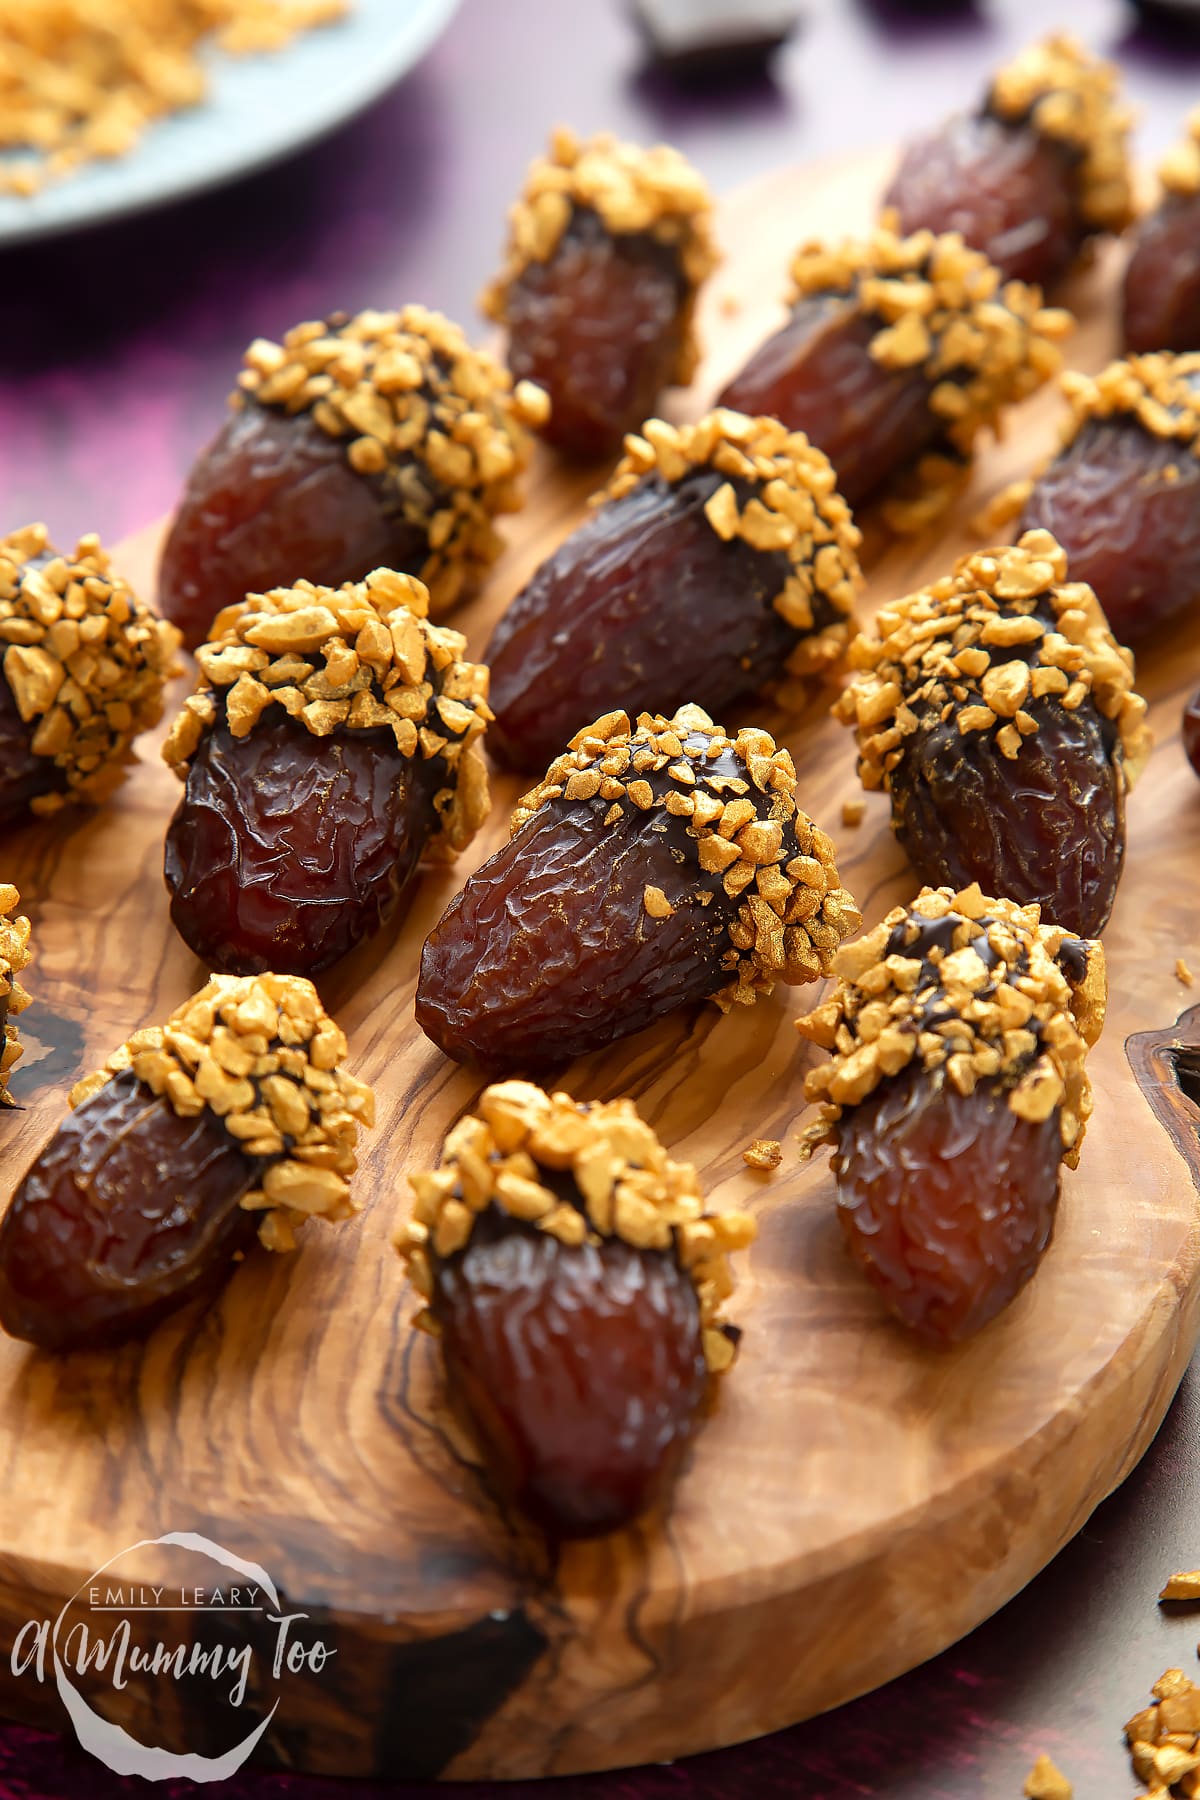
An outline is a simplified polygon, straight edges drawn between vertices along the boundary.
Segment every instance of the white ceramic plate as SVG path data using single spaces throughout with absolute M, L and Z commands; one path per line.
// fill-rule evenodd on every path
M 210 56 L 210 93 L 203 105 L 153 125 L 135 150 L 117 162 L 94 164 L 29 198 L 0 195 L 0 244 L 14 243 L 109 220 L 176 200 L 268 165 L 321 137 L 371 104 L 417 62 L 448 23 L 460 0 L 353 0 L 347 20 L 304 35 L 280 53 L 255 57 Z

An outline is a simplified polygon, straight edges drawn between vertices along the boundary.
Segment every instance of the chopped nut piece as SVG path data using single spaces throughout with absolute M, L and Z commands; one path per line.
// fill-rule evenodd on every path
M 1200 352 L 1173 353 L 1161 350 L 1110 362 L 1096 377 L 1069 370 L 1060 380 L 1070 411 L 1061 433 L 1064 447 L 1070 445 L 1089 421 L 1122 418 L 1134 419 L 1150 436 L 1179 443 L 1181 448 L 1196 451 L 1200 441 Z
M 1177 1573 L 1171 1576 L 1161 1592 L 1159 1598 L 1168 1601 L 1189 1601 L 1200 1600 L 1200 1570 Z
M 1061 1772 L 1046 1753 L 1039 1756 L 1024 1785 L 1024 1793 L 1028 1800 L 1073 1800 L 1074 1790 L 1072 1784 Z
M 15 913 L 19 900 L 18 890 L 10 884 L 0 882 L 0 1108 L 12 1104 L 8 1094 L 8 1079 L 14 1066 L 23 1053 L 14 1019 L 30 1003 L 30 997 L 15 978 L 30 962 L 29 948 L 30 920 Z
M 724 1368 L 730 1359 L 708 1354 L 720 1338 L 728 1349 L 737 1337 L 721 1322 L 721 1308 L 732 1287 L 727 1255 L 752 1243 L 756 1226 L 746 1213 L 707 1213 L 693 1165 L 670 1161 L 655 1132 L 640 1117 L 631 1101 L 581 1103 L 564 1093 L 549 1094 L 527 1081 L 508 1081 L 483 1090 L 476 1115 L 465 1115 L 447 1136 L 439 1169 L 409 1177 L 416 1197 L 411 1220 L 395 1239 L 419 1294 L 426 1292 L 430 1277 L 429 1251 L 450 1212 L 454 1251 L 468 1242 L 479 1216 L 492 1206 L 568 1244 L 617 1237 L 639 1249 L 672 1250 L 695 1285 L 710 1367 Z M 563 1174 L 571 1178 L 579 1198 L 558 1202 Z M 559 1182 L 553 1193 L 536 1180 L 542 1169 Z M 432 1329 L 430 1316 L 423 1313 L 417 1322 Z
M 1189 987 L 1193 985 L 1195 978 L 1191 969 L 1183 958 L 1177 958 L 1175 965 L 1175 977 L 1183 984 Z
M 849 829 L 857 828 L 862 823 L 866 810 L 865 801 L 858 799 L 845 801 L 842 808 L 842 817 L 843 825 Z
M 1030 120 L 1038 132 L 1062 144 L 1073 157 L 1080 218 L 1091 231 L 1120 233 L 1131 223 L 1135 212 L 1128 143 L 1134 115 L 1117 100 L 1120 76 L 1115 64 L 1095 59 L 1069 34 L 1057 33 L 1027 48 L 994 76 L 988 102 L 990 112 L 1013 125 Z
M 339 1066 L 347 1051 L 345 1036 L 326 1014 L 311 981 L 269 974 L 249 977 L 213 976 L 205 987 L 172 1013 L 164 1026 L 142 1029 L 109 1058 L 102 1069 L 78 1083 L 69 1096 L 73 1108 L 93 1096 L 114 1075 L 128 1068 L 181 1117 L 195 1116 L 208 1107 L 249 1152 L 274 1158 L 261 1187 L 243 1196 L 242 1207 L 265 1214 L 259 1229 L 260 1240 L 270 1249 L 292 1249 L 295 1230 L 306 1217 L 318 1214 L 332 1222 L 350 1217 L 357 1209 L 347 1183 L 357 1166 L 355 1147 L 358 1129 L 374 1123 L 373 1091 Z M 246 1070 L 245 1077 L 228 1074 L 231 1063 Z
M 782 1146 L 778 1140 L 755 1139 L 743 1152 L 743 1159 L 748 1167 L 763 1171 L 772 1171 L 780 1165 L 782 1160 Z

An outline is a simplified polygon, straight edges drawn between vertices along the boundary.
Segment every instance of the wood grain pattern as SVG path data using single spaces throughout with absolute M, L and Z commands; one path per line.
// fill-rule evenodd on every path
M 1200 1330 L 1197 1109 L 1174 1088 L 1174 1064 L 1137 1047 L 1170 1043 L 1186 994 L 1173 973 L 1179 955 L 1199 966 L 1200 791 L 1178 747 L 1179 711 L 1200 675 L 1200 615 L 1140 661 L 1159 746 L 1131 805 L 1129 865 L 1106 942 L 1114 991 L 1108 1029 L 1091 1059 L 1098 1104 L 1078 1173 L 1066 1175 L 1057 1239 L 1033 1285 L 983 1337 L 946 1355 L 916 1346 L 888 1319 L 841 1252 L 825 1160 L 803 1169 L 794 1155 L 805 1057 L 790 1023 L 811 994 L 785 991 L 736 1016 L 689 1014 L 564 1072 L 563 1085 L 581 1096 L 633 1095 L 675 1154 L 696 1160 L 717 1204 L 751 1206 L 761 1225 L 731 1313 L 746 1329 L 741 1359 L 663 1517 L 555 1556 L 489 1505 L 471 1450 L 445 1415 L 435 1348 L 408 1330 L 412 1304 L 388 1242 L 406 1205 L 405 1169 L 426 1164 L 478 1084 L 431 1049 L 411 1023 L 418 948 L 458 883 L 500 840 L 515 784 L 500 781 L 491 825 L 455 871 L 426 873 L 403 920 L 321 983 L 326 1002 L 350 1033 L 354 1070 L 377 1085 L 380 1121 L 363 1157 L 361 1222 L 335 1233 L 313 1229 L 294 1258 L 251 1257 L 210 1313 L 184 1312 L 141 1347 L 57 1360 L 0 1343 L 0 1704 L 10 1715 L 64 1723 L 53 1694 L 8 1674 L 9 1641 L 25 1618 L 50 1611 L 123 1546 L 168 1530 L 198 1530 L 267 1567 L 290 1605 L 307 1611 L 339 1653 L 323 1675 L 284 1687 L 262 1754 L 312 1772 L 475 1778 L 560 1773 L 675 1757 L 771 1730 L 872 1688 L 936 1652 L 996 1609 L 1044 1565 L 1134 1464 L 1156 1431 Z M 0 874 L 18 883 L 35 926 L 34 998 L 13 1093 L 25 1110 L 0 1122 L 5 1188 L 53 1128 L 70 1082 L 139 1024 L 161 1018 L 204 974 L 170 929 L 161 877 L 161 837 L 178 789 L 149 746 L 116 806 L 101 814 L 9 834 Z M 867 226 L 886 165 L 872 158 L 772 176 L 725 204 L 720 222 L 729 257 L 702 321 L 712 353 L 679 416 L 698 410 L 777 319 L 787 257 L 799 238 Z M 841 828 L 841 802 L 856 793 L 851 736 L 828 721 L 826 694 L 800 719 L 759 715 L 794 751 L 803 805 L 833 833 L 869 925 L 915 889 L 876 795 L 856 832 Z M 945 570 L 970 541 L 965 522 L 981 501 L 1049 450 L 1060 406 L 1050 394 L 1024 406 L 1007 443 L 988 451 L 952 528 L 935 541 L 875 546 L 867 608 Z M 478 653 L 499 610 L 578 515 L 591 482 L 543 464 L 488 593 L 461 616 Z M 121 1696 L 121 1722 L 160 1743 L 202 1749 L 223 1729 L 169 1683 L 137 1682 Z M 1112 353 L 1113 251 L 1068 294 L 1083 318 L 1071 358 L 1094 370 Z M 756 1135 L 785 1140 L 784 1166 L 767 1180 L 744 1169 L 740 1151 Z M 123 570 L 150 593 L 156 533 L 125 546 Z

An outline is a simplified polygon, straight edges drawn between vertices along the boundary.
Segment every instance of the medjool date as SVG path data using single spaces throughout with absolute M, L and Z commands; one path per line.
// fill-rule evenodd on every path
M 1123 329 L 1125 349 L 1131 353 L 1200 350 L 1200 114 L 1199 110 L 1188 119 L 1188 138 L 1165 158 L 1159 172 L 1163 193 L 1159 205 L 1138 223 L 1123 285 Z
M 602 135 L 583 144 L 561 129 L 552 140 L 550 155 L 534 162 L 512 219 L 506 266 L 484 295 L 484 308 L 509 331 L 508 363 L 515 379 L 536 382 L 551 398 L 544 434 L 550 443 L 579 458 L 599 458 L 616 452 L 625 433 L 641 426 L 665 386 L 690 382 L 697 357 L 691 322 L 697 290 L 716 263 L 707 223 L 712 204 L 700 177 L 677 152 L 664 145 L 648 150 Z
M 29 964 L 30 923 L 27 918 L 15 915 L 20 895 L 12 884 L 0 883 L 0 1109 L 11 1103 L 8 1093 L 8 1082 L 12 1069 L 23 1053 L 14 1019 L 29 1003 L 29 997 L 15 977 Z
M 924 889 L 910 909 L 896 908 L 875 931 L 841 951 L 836 965 L 841 981 L 834 995 L 797 1024 L 802 1035 L 835 1054 L 806 1077 L 805 1096 L 822 1104 L 822 1119 L 805 1134 L 802 1155 L 829 1142 L 843 1236 L 851 1253 L 898 1319 L 935 1345 L 960 1342 L 989 1324 L 1030 1280 L 1051 1240 L 1058 1201 L 1060 1163 L 1075 1167 L 1092 1101 L 1084 1056 L 1102 1028 L 1107 988 L 1101 946 L 1040 922 L 1037 909 L 986 898 L 975 884 L 961 891 Z
M 125 582 L 113 572 L 96 536 L 83 537 L 70 558 L 53 552 L 44 525 L 32 525 L 0 539 L 0 825 L 32 814 L 50 814 L 71 803 L 103 802 L 122 779 L 135 737 L 159 721 L 165 683 L 176 670 L 177 632 L 143 606 Z
M 927 881 L 1000 890 L 1020 904 L 1038 903 L 1048 921 L 1089 936 L 1099 933 L 1111 912 L 1125 852 L 1124 797 L 1149 753 L 1144 701 L 1133 690 L 1133 658 L 1114 641 L 1090 588 L 1067 580 L 1067 557 L 1047 532 L 1029 532 L 1016 545 L 963 558 L 952 575 L 881 610 L 877 636 L 860 636 L 850 648 L 850 665 L 860 672 L 835 707 L 836 716 L 857 730 L 860 774 L 867 788 L 885 788 L 891 796 L 893 829 L 919 874 Z
M 349 1192 L 359 1125 L 372 1123 L 372 1092 L 341 1069 L 347 1043 L 308 982 L 270 975 L 259 978 L 216 977 L 172 1015 L 165 1028 L 142 1031 L 72 1093 L 73 1110 L 27 1171 L 0 1225 L 0 1324 L 12 1335 L 52 1350 L 101 1346 L 139 1334 L 190 1298 L 211 1293 L 229 1274 L 256 1234 L 269 1249 L 290 1250 L 302 1220 L 317 1215 L 333 1222 L 353 1213 Z
M 464 1117 L 447 1137 L 439 1169 L 411 1176 L 417 1205 L 398 1243 L 426 1307 L 418 1321 L 441 1340 L 449 1392 L 476 1432 L 493 1487 L 557 1537 L 592 1535 L 626 1525 L 662 1492 L 696 1426 L 713 1374 L 729 1367 L 739 1333 L 720 1322 L 720 1306 L 732 1287 L 726 1254 L 753 1241 L 754 1225 L 745 1214 L 707 1214 L 692 1166 L 673 1163 L 629 1101 L 583 1104 L 519 1081 L 486 1088 L 474 1116 Z
M 544 1067 L 607 1045 L 692 1002 L 748 1003 L 779 980 L 796 984 L 825 974 L 833 950 L 859 919 L 852 898 L 839 884 L 832 844 L 795 805 L 795 769 L 767 733 L 744 729 L 730 740 L 699 707 L 685 707 L 670 720 L 643 714 L 634 730 L 624 713 L 614 713 L 582 731 L 513 814 L 511 840 L 470 878 L 424 946 L 416 1003 L 417 1023 L 448 1056 L 497 1069 Z
M 209 965 L 238 972 L 320 972 L 386 923 L 423 855 L 458 851 L 487 815 L 487 785 L 479 741 L 488 718 L 486 670 L 462 660 L 462 634 L 428 624 L 426 590 L 412 578 L 378 570 L 363 583 L 332 591 L 305 584 L 248 600 L 217 619 L 213 639 L 197 653 L 206 685 L 189 701 L 168 740 L 165 754 L 185 782 L 185 792 L 167 833 L 165 867 L 173 921 L 187 943 Z
M 820 447 L 830 459 L 846 502 L 856 508 L 889 488 L 884 515 L 896 530 L 919 530 L 941 511 L 960 485 L 979 433 L 996 424 L 1004 407 L 1034 392 L 1060 365 L 1054 341 L 1069 328 L 1069 315 L 1041 307 L 1039 291 L 1009 281 L 955 235 L 919 232 L 905 239 L 881 229 L 867 242 L 802 248 L 792 264 L 792 316 L 724 390 L 720 404 L 748 413 L 773 415 Z
M 1049 288 L 1067 272 L 1091 234 L 1123 231 L 1134 216 L 1127 144 L 1131 115 L 1118 101 L 1119 73 L 1113 65 L 1094 60 L 1072 39 L 1060 34 L 1030 47 L 997 74 L 978 113 L 958 117 L 907 147 L 885 198 L 885 219 L 902 231 L 955 231 L 1006 275 Z
M 826 670 L 844 651 L 859 573 L 857 533 L 826 457 L 776 422 L 717 410 L 696 425 L 677 429 L 652 419 L 629 448 L 595 510 L 540 568 L 501 618 L 486 652 L 496 719 L 488 738 L 489 751 L 506 765 L 543 770 L 580 725 L 618 706 L 632 716 L 656 703 L 670 711 L 695 696 L 713 712 L 782 677 Z
M 499 552 L 494 517 L 520 505 L 518 479 L 530 456 L 526 425 L 545 419 L 545 397 L 527 383 L 511 394 L 508 376 L 487 354 L 472 350 L 456 325 L 426 308 L 410 306 L 397 313 L 366 312 L 298 326 L 279 345 L 258 339 L 247 352 L 230 420 L 195 464 L 165 545 L 159 579 L 159 606 L 180 627 L 190 648 L 205 640 L 216 614 L 247 596 L 305 579 L 331 587 L 387 566 L 422 578 L 437 613 L 446 610 Z
M 1095 592 L 1116 638 L 1131 644 L 1196 602 L 1200 591 L 1200 354 L 1177 356 L 1163 354 L 1114 363 L 1094 379 L 1071 373 L 1063 382 L 1072 408 L 1063 448 L 1035 482 L 1022 510 L 1022 529 L 1048 529 L 1065 550 L 1073 579 L 1087 583 Z

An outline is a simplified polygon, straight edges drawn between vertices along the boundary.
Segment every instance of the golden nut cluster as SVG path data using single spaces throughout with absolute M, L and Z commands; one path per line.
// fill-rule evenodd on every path
M 348 1183 L 358 1164 L 355 1151 L 358 1129 L 374 1124 L 373 1090 L 341 1068 L 347 1053 L 346 1037 L 325 1012 L 313 984 L 303 978 L 266 974 L 243 977 L 213 975 L 206 986 L 172 1013 L 165 1026 L 140 1030 L 109 1058 L 104 1068 L 77 1084 L 69 1098 L 74 1108 L 88 1100 L 115 1074 L 128 1068 L 183 1119 L 211 1110 L 247 1155 L 267 1162 L 262 1184 L 241 1199 L 244 1209 L 265 1212 L 258 1233 L 265 1247 L 279 1251 L 294 1248 L 296 1228 L 311 1216 L 340 1221 L 357 1211 Z
M 47 0 L 7 0 L 0 16 L 0 147 L 20 155 L 0 166 L 0 190 L 27 195 L 89 162 L 115 158 L 131 150 L 154 120 L 199 103 L 208 89 L 202 56 L 214 34 L 219 48 L 237 55 L 282 49 L 299 33 L 345 16 L 349 0 L 187 0 L 183 0 Z
M 1193 455 L 1200 455 L 1200 353 L 1155 352 L 1112 362 L 1094 378 L 1072 371 L 1063 376 L 1061 385 L 1070 407 L 1070 416 L 1063 431 L 1064 442 L 1069 444 L 1089 421 L 1117 418 L 1133 419 L 1148 433 L 1166 441 L 1176 441 Z
M 796 774 L 790 755 L 765 731 L 744 728 L 731 740 L 699 706 L 684 706 L 671 719 L 643 713 L 634 728 L 625 712 L 612 712 L 578 733 L 538 786 L 521 799 L 510 821 L 513 835 L 542 807 L 556 802 L 604 808 L 604 823 L 611 828 L 630 812 L 661 809 L 684 824 L 683 842 L 694 852 L 696 881 L 682 902 L 670 903 L 660 889 L 647 887 L 643 907 L 651 920 L 669 917 L 681 903 L 708 906 L 717 892 L 742 901 L 727 930 L 729 947 L 720 960 L 730 979 L 713 998 L 723 1011 L 770 992 L 778 980 L 797 985 L 828 974 L 835 949 L 862 921 L 852 895 L 840 885 L 833 842 L 795 805 Z
M 924 888 L 910 908 L 896 907 L 875 929 L 841 950 L 836 957 L 837 990 L 796 1024 L 800 1035 L 832 1053 L 832 1061 L 808 1071 L 805 1098 L 821 1104 L 821 1120 L 802 1135 L 802 1156 L 808 1157 L 819 1144 L 837 1142 L 837 1123 L 845 1107 L 858 1105 L 884 1081 L 915 1065 L 965 1096 L 982 1080 L 1003 1081 L 1011 1110 L 1024 1119 L 1043 1122 L 1058 1110 L 1064 1160 L 1075 1167 L 1092 1101 L 1085 1054 L 1101 1033 L 1108 995 L 1102 946 L 1040 921 L 1040 908 L 985 897 L 976 883 L 964 890 Z M 953 922 L 949 949 L 942 944 L 946 919 Z
M 857 673 L 834 707 L 834 716 L 857 731 L 860 775 L 867 789 L 887 788 L 910 738 L 953 717 L 964 740 L 976 732 L 993 732 L 1002 755 L 1017 762 L 1023 740 L 1039 729 L 1032 705 L 1043 703 L 1073 711 L 1086 703 L 1117 726 L 1115 758 L 1127 788 L 1133 784 L 1149 756 L 1151 737 L 1145 722 L 1146 703 L 1134 690 L 1133 654 L 1117 644 L 1090 586 L 1067 582 L 1067 556 L 1048 531 L 1026 532 L 1017 545 L 964 556 L 951 576 L 879 610 L 875 635 L 860 635 L 850 647 L 849 664 Z
M 863 314 L 880 322 L 869 352 L 885 369 L 921 371 L 930 383 L 929 408 L 943 423 L 944 450 L 927 453 L 915 468 L 917 497 L 893 495 L 886 505 L 887 519 L 897 530 L 919 530 L 941 511 L 963 477 L 963 467 L 981 430 L 995 425 L 1003 408 L 1028 396 L 1055 374 L 1062 363 L 1058 342 L 1073 326 L 1070 313 L 1042 306 L 1039 289 L 1008 280 L 980 253 L 967 247 L 957 234 L 920 231 L 904 238 L 881 227 L 866 241 L 848 240 L 832 247 L 813 242 L 802 248 L 791 265 L 795 300 L 835 294 L 853 297 Z
M 8 1097 L 8 1079 L 12 1069 L 23 1053 L 13 1018 L 28 1006 L 30 998 L 15 978 L 29 963 L 30 924 L 28 919 L 15 913 L 19 900 L 18 890 L 10 884 L 0 883 L 0 1021 L 4 1025 L 0 1037 L 0 1107 L 11 1103 Z
M 857 553 L 862 540 L 828 458 L 800 432 L 789 432 L 778 420 L 717 408 L 693 425 L 675 426 L 654 418 L 625 440 L 625 454 L 596 503 L 623 497 L 651 474 L 673 485 L 698 468 L 710 468 L 727 477 L 705 504 L 706 519 L 723 543 L 739 538 L 758 551 L 785 554 L 789 571 L 772 605 L 801 638 L 785 664 L 789 674 L 806 675 L 829 667 L 844 655 L 856 596 L 863 582 Z
M 63 771 L 66 791 L 39 795 L 30 802 L 33 812 L 52 813 L 71 800 L 101 802 L 121 780 L 134 738 L 161 718 L 164 685 L 177 670 L 178 630 L 147 609 L 123 580 L 112 572 L 109 559 L 94 534 L 81 539 L 71 558 L 53 553 L 45 526 L 37 523 L 0 539 L 0 667 L 23 722 L 33 727 L 30 748 Z
M 473 349 L 457 327 L 440 314 L 416 305 L 395 312 L 366 312 L 298 325 L 279 343 L 258 339 L 247 351 L 234 406 L 251 401 L 295 415 L 306 411 L 323 432 L 344 444 L 349 463 L 360 475 L 375 480 L 384 512 L 423 533 L 429 550 L 420 572 L 436 615 L 450 607 L 466 584 L 494 561 L 503 545 L 492 523 L 497 515 L 517 510 L 521 503 L 519 479 L 530 458 L 529 428 L 546 423 L 549 400 L 538 386 L 522 381 L 513 392 L 510 375 L 488 354 Z
M 164 745 L 163 756 L 181 778 L 205 733 L 223 717 L 235 739 L 247 736 L 271 707 L 280 707 L 318 737 L 336 731 L 390 728 L 401 755 L 439 760 L 447 778 L 433 800 L 439 827 L 429 851 L 453 854 L 465 846 L 488 815 L 489 791 L 481 740 L 492 715 L 487 703 L 489 673 L 485 666 L 464 660 L 466 641 L 460 632 L 428 622 L 428 593 L 416 578 L 380 569 L 361 582 L 334 590 L 307 583 L 250 597 L 216 616 L 208 641 L 196 651 L 202 683 L 177 716 Z
M 1187 138 L 1172 148 L 1159 166 L 1159 180 L 1167 195 L 1190 197 L 1200 192 L 1200 107 L 1190 113 L 1187 120 Z
M 535 160 L 528 172 L 523 193 L 509 214 L 510 232 L 504 267 L 482 296 L 483 311 L 499 323 L 506 323 L 508 291 L 532 263 L 546 263 L 553 255 L 578 208 L 596 212 L 612 236 L 648 235 L 676 251 L 686 287 L 679 352 L 672 380 L 683 386 L 692 380 L 699 357 L 692 326 L 696 293 L 720 261 L 711 233 L 712 200 L 704 180 L 677 150 L 664 144 L 647 149 L 603 133 L 582 143 L 567 128 L 559 128 L 552 137 L 549 155 Z
M 412 1218 L 396 1240 L 416 1290 L 426 1303 L 433 1297 L 435 1259 L 446 1259 L 469 1243 L 476 1219 L 490 1206 L 573 1247 L 618 1237 L 639 1250 L 673 1251 L 697 1290 L 706 1360 L 712 1370 L 724 1370 L 733 1359 L 736 1336 L 720 1323 L 721 1306 L 733 1287 L 727 1256 L 754 1241 L 755 1223 L 746 1213 L 707 1213 L 694 1166 L 670 1161 L 654 1130 L 640 1118 L 631 1100 L 581 1104 L 565 1093 L 550 1094 L 525 1081 L 510 1081 L 484 1089 L 475 1114 L 463 1117 L 447 1136 L 438 1169 L 409 1176 L 416 1199 Z M 577 1205 L 540 1180 L 544 1172 L 571 1177 L 579 1194 Z M 436 1331 L 436 1322 L 426 1309 L 417 1323 Z
M 1125 1724 L 1125 1733 L 1136 1777 L 1157 1800 L 1169 1800 L 1169 1795 L 1200 1796 L 1200 1689 L 1179 1669 L 1169 1669 L 1151 1689 L 1155 1703 L 1135 1715 Z M 1196 1598 L 1195 1593 L 1164 1597 Z
M 1030 122 L 1040 134 L 1065 147 L 1073 160 L 1079 217 L 1093 231 L 1122 233 L 1135 217 L 1129 146 L 1134 114 L 1118 100 L 1120 75 L 1114 64 L 1093 58 L 1075 38 L 1061 32 L 1029 47 L 993 77 L 987 109 L 998 118 L 1012 124 Z

